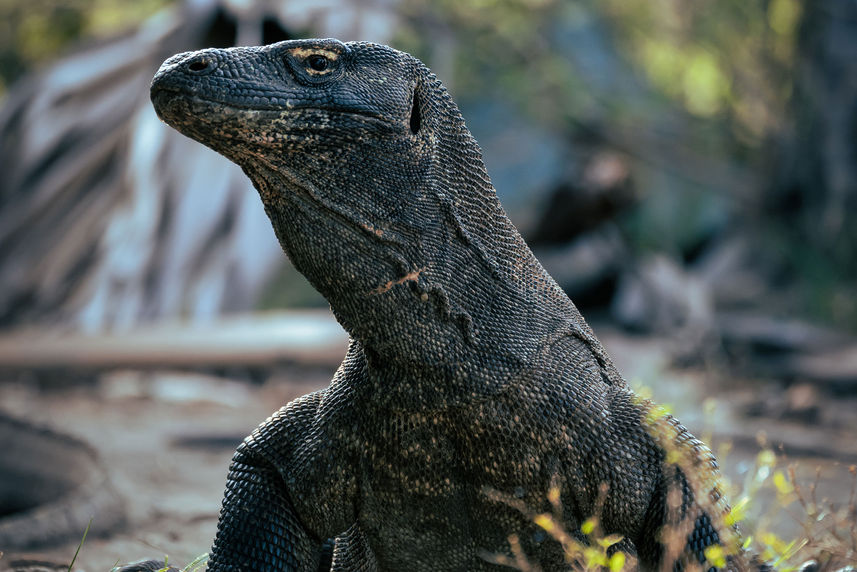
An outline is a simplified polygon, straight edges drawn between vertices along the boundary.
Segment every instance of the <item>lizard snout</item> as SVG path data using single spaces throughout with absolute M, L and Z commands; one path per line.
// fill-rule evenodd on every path
M 160 67 L 153 79 L 151 88 L 153 92 L 160 88 L 174 89 L 180 85 L 187 86 L 196 77 L 207 75 L 215 71 L 218 67 L 219 61 L 216 50 L 209 49 L 193 52 L 185 52 L 167 59 Z

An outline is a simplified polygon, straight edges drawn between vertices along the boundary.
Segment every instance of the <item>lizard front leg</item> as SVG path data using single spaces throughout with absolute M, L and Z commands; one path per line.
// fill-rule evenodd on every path
M 289 498 L 281 475 L 270 463 L 252 451 L 244 442 L 235 453 L 230 468 L 216 535 L 207 568 L 208 572 L 295 571 L 327 572 L 330 568 L 330 557 L 324 558 L 324 544 L 307 530 L 300 520 Z M 166 569 L 165 561 L 147 560 L 115 568 L 113 572 L 158 572 Z M 170 566 L 169 571 L 179 572 Z
M 336 464 L 344 461 L 335 445 L 321 437 L 324 432 L 320 411 L 327 389 L 302 397 L 288 404 L 257 428 L 236 451 L 229 471 L 221 513 L 208 567 L 209 572 L 232 572 L 256 570 L 285 571 L 316 571 L 330 567 L 330 547 L 325 545 L 325 541 L 348 528 L 343 508 L 344 486 L 335 476 L 347 473 Z
M 351 517 L 343 509 L 343 486 L 329 473 L 342 474 L 343 470 L 334 471 L 334 460 L 341 459 L 337 449 L 329 443 L 320 443 L 320 410 L 325 394 L 324 390 L 298 398 L 282 408 L 263 423 L 241 444 L 233 457 L 230 467 L 216 535 L 207 568 L 208 572 L 248 572 L 259 571 L 288 572 L 330 570 L 330 548 L 324 541 L 349 528 L 345 519 Z M 164 564 L 157 561 L 147 561 L 119 568 L 117 572 L 137 572 L 143 570 L 157 570 Z M 327 491 L 323 502 L 317 488 Z
M 222 509 L 208 567 L 209 572 L 234 572 L 254 570 L 287 571 L 318 571 L 322 557 L 322 542 L 304 528 L 288 496 L 281 474 L 264 459 L 255 454 L 243 443 L 234 456 L 229 472 Z

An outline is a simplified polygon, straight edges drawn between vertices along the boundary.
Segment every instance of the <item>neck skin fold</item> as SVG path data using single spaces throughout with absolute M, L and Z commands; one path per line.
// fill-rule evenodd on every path
M 533 370 L 552 344 L 566 333 L 583 339 L 591 335 L 570 300 L 540 265 L 503 211 L 486 176 L 476 170 L 470 180 L 459 180 L 465 191 L 443 185 L 441 176 L 390 176 L 399 186 L 382 185 L 384 191 L 403 200 L 413 199 L 421 224 L 411 223 L 406 213 L 393 220 L 325 201 L 324 197 L 359 196 L 366 188 L 336 188 L 340 180 L 308 182 L 283 175 L 284 169 L 257 168 L 247 170 L 262 195 L 281 243 L 294 264 L 328 300 L 338 320 L 357 343 L 351 350 L 363 352 L 373 392 L 384 395 L 393 407 L 442 407 L 496 394 L 513 380 Z M 469 201 L 453 201 L 448 197 L 464 195 L 467 190 L 472 196 Z M 354 180 L 367 180 L 357 173 Z

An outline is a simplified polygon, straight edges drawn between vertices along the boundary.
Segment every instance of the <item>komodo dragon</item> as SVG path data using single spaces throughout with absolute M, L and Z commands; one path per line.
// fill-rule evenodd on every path
M 279 241 L 293 263 L 326 299 L 352 342 L 329 387 L 288 403 L 253 432 L 233 455 L 209 571 L 326 569 L 343 570 L 495 570 L 514 557 L 511 540 L 530 563 L 549 571 L 580 567 L 538 523 L 538 515 L 555 514 L 572 536 L 585 543 L 580 525 L 597 513 L 602 533 L 623 536 L 613 549 L 623 551 L 629 565 L 649 569 L 726 568 L 740 571 L 754 565 L 738 549 L 739 540 L 718 485 L 716 463 L 709 450 L 676 421 L 633 394 L 572 302 L 538 262 L 500 206 L 475 141 L 445 88 L 426 66 L 412 56 L 379 44 L 325 40 L 288 41 L 262 47 L 201 50 L 168 58 L 154 78 L 150 95 L 161 120 L 240 165 L 258 190 Z M 726 559 L 705 559 L 713 545 Z

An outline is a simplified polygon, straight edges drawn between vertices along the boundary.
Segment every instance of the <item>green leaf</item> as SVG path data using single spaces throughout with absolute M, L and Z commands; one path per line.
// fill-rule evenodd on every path
M 780 495 L 786 495 L 790 494 L 794 492 L 794 488 L 788 480 L 783 472 L 778 470 L 774 473 L 773 478 L 773 482 L 777 490 Z
M 626 555 L 622 552 L 616 552 L 611 556 L 609 561 L 608 566 L 611 572 L 620 572 L 624 568 L 626 560 Z
M 607 548 L 622 541 L 624 537 L 618 534 L 611 534 L 598 539 L 597 540 L 598 544 L 603 548 Z
M 182 569 L 182 572 L 195 572 L 200 569 L 207 564 L 209 557 L 209 553 L 204 553 L 198 556 Z
M 592 534 L 597 524 L 597 520 L 593 517 L 588 519 L 582 524 L 581 528 L 581 532 L 586 535 Z
M 552 532 L 556 527 L 556 525 L 553 519 L 549 514 L 544 513 L 534 516 L 534 522 L 539 526 L 548 532 Z
M 91 527 L 92 521 L 92 517 L 89 521 L 74 555 L 73 558 L 68 567 L 68 572 L 71 572 L 74 564 L 83 545 L 89 531 Z
M 704 550 L 705 557 L 709 563 L 718 568 L 724 568 L 726 565 L 725 553 L 723 549 L 720 545 L 711 545 Z

